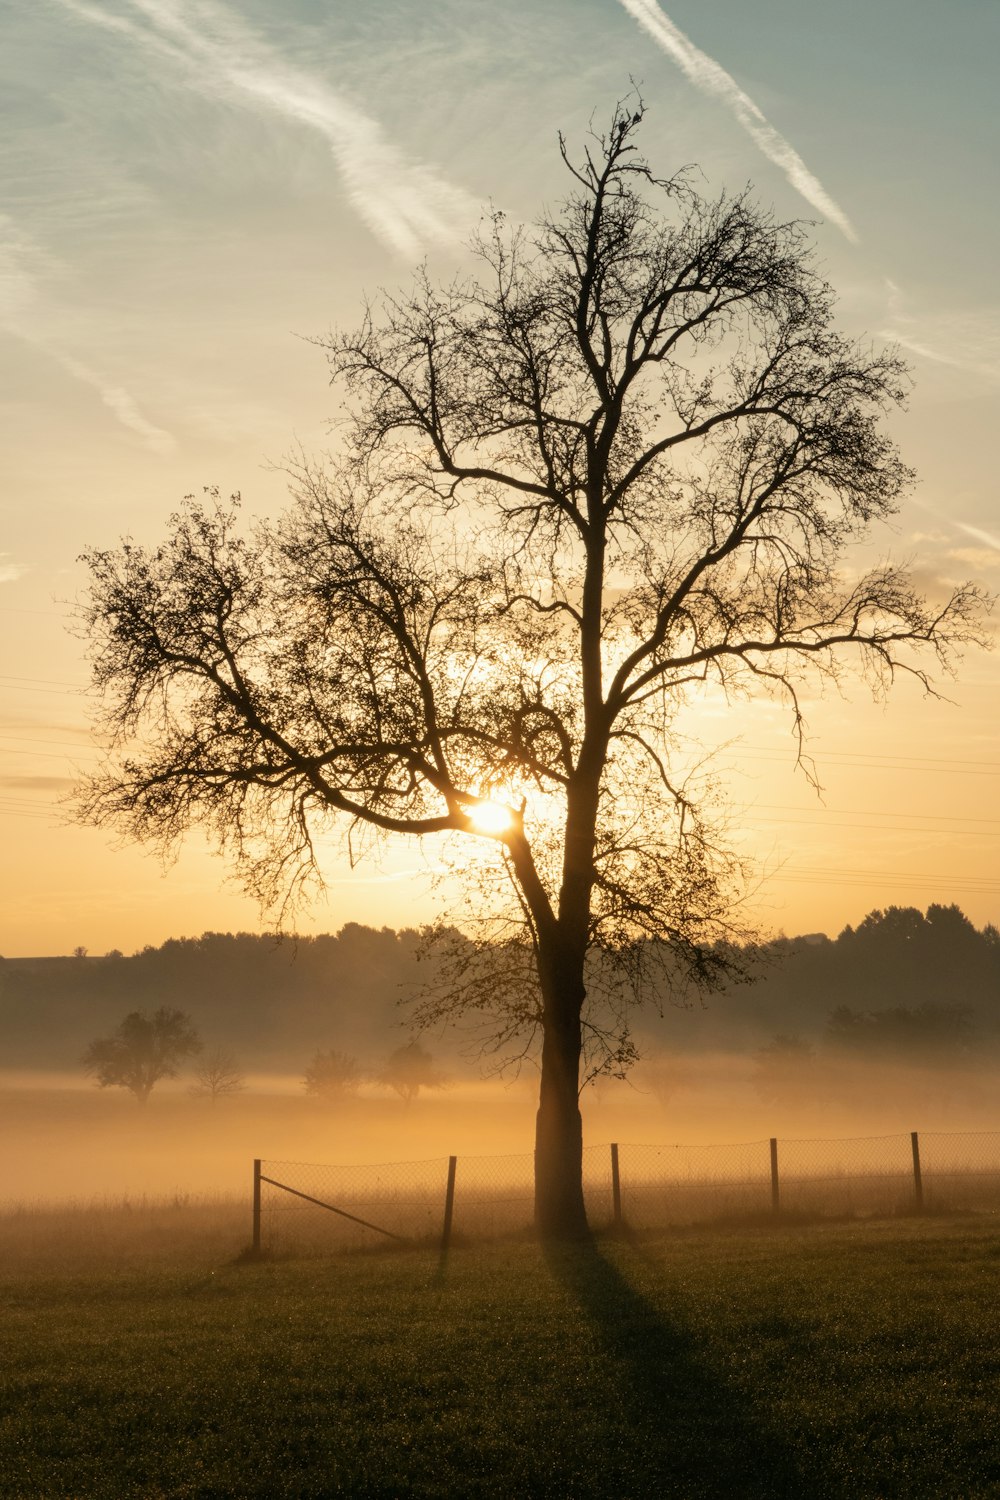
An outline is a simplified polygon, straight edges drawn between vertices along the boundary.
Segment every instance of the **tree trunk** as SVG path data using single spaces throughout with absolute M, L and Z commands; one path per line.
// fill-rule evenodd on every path
M 582 1121 L 579 1105 L 579 1074 L 581 1050 L 580 1015 L 584 993 L 582 971 L 578 976 L 560 966 L 542 979 L 544 1014 L 540 1096 L 536 1122 L 535 1177 L 535 1223 L 540 1236 L 549 1239 L 580 1239 L 588 1234 L 582 1182 Z

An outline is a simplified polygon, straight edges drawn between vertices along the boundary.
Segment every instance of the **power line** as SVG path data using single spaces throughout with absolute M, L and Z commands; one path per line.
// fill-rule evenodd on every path
M 93 742 L 71 741 L 0 734 L 0 738 L 6 743 L 12 742 L 36 745 L 41 744 L 72 748 L 83 748 L 91 750 L 103 748 Z
M 46 679 L 33 676 L 25 676 L 14 674 L 0 673 L 1 680 L 23 683 L 44 684 L 61 687 L 79 688 L 87 684 L 73 683 L 57 679 Z
M 863 756 L 862 751 L 855 755 L 849 752 L 820 753 L 815 757 L 821 768 L 825 765 L 845 769 L 868 769 L 905 771 L 929 774 L 944 774 L 984 776 L 1000 775 L 1000 763 L 985 761 L 953 761 L 928 758 L 920 760 L 914 757 L 885 757 Z M 790 758 L 778 751 L 749 750 L 729 753 L 736 760 L 753 760 L 788 766 Z
M 1000 762 L 982 759 L 959 760 L 894 755 L 890 756 L 881 756 L 874 752 L 865 751 L 853 752 L 842 750 L 832 750 L 824 753 L 828 756 L 836 755 L 851 758 L 863 758 L 867 760 L 896 760 L 917 761 L 947 765 L 983 765 L 1000 769 Z M 755 753 L 774 754 L 784 754 L 774 747 L 746 745 L 742 748 Z
M 913 816 L 926 820 L 941 821 L 964 822 L 1000 824 L 1000 819 L 984 818 L 978 816 L 944 815 L 927 814 L 920 812 L 906 812 L 896 813 L 881 810 L 849 809 L 823 809 L 837 816 L 869 816 L 890 817 L 895 819 Z M 758 803 L 743 809 L 748 813 L 752 813 L 759 807 L 770 811 L 791 812 L 795 813 L 804 812 L 808 813 L 811 809 L 799 809 L 780 804 L 770 804 Z
M 830 829 L 844 829 L 858 831 L 927 834 L 945 836 L 1000 838 L 1000 827 L 993 829 L 971 829 L 940 827 L 924 827 L 914 824 L 888 824 L 847 822 L 832 819 L 779 817 L 766 816 L 752 820 L 756 824 L 781 824 L 795 827 L 812 826 Z
M 78 760 L 79 757 L 69 752 L 63 755 L 50 752 L 35 750 L 22 750 L 8 749 L 0 744 L 0 755 L 4 755 L 17 758 L 25 758 L 29 757 L 33 760 L 40 758 L 56 759 L 57 761 Z M 97 759 L 92 757 L 89 763 L 97 764 Z

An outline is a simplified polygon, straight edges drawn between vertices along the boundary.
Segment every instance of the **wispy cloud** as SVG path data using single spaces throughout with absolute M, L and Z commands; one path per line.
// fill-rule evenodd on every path
M 936 308 L 933 312 L 919 316 L 909 310 L 905 294 L 895 282 L 886 278 L 888 322 L 879 332 L 879 336 L 891 340 L 921 359 L 982 377 L 991 383 L 1000 380 L 1000 316 L 995 308 L 978 306 L 972 314 L 957 310 Z
M 0 552 L 0 584 L 5 583 L 15 582 L 28 572 L 27 566 L 11 560 L 11 554 L 7 552 Z
M 236 16 L 210 0 L 131 0 L 127 15 L 81 0 L 60 0 L 61 4 L 79 18 L 126 38 L 158 64 L 174 64 L 190 86 L 214 101 L 222 98 L 320 134 L 329 145 L 351 204 L 373 233 L 394 252 L 413 260 L 429 242 L 455 243 L 474 221 L 477 207 L 472 198 L 424 165 L 406 158 L 386 137 L 380 123 L 332 90 L 320 77 L 285 62 Z
M 79 360 L 64 348 L 58 338 L 47 330 L 50 324 L 58 321 L 46 307 L 39 277 L 33 269 L 34 265 L 52 270 L 52 263 L 37 251 L 9 218 L 0 215 L 0 328 L 42 352 L 75 379 L 92 388 L 121 425 L 138 435 L 150 450 L 161 455 L 173 451 L 177 445 L 174 437 L 148 420 L 132 395 L 89 364 Z
M 137 434 L 151 451 L 163 455 L 173 452 L 178 444 L 172 434 L 154 425 L 143 414 L 136 401 L 127 390 L 111 383 L 102 375 L 88 365 L 65 353 L 49 348 L 48 352 L 67 373 L 95 390 L 104 406 L 110 411 L 121 425 Z
M 1000 536 L 994 533 L 967 523 L 955 520 L 954 524 L 967 535 L 989 549 L 1000 552 Z
M 858 237 L 846 214 L 829 194 L 787 140 L 772 126 L 759 108 L 721 65 L 694 45 L 653 0 L 621 0 L 622 5 L 698 89 L 724 103 L 765 156 L 781 170 L 795 190 L 823 216 L 838 227 L 848 240 L 856 244 Z
M 910 503 L 946 526 L 958 531 L 977 543 L 980 555 L 977 561 L 983 561 L 983 548 L 987 554 L 1000 553 L 1000 534 L 960 519 L 923 499 L 912 495 Z M 938 546 L 947 541 L 947 534 L 938 532 L 930 533 L 914 532 L 912 540 L 918 543 L 929 543 Z M 996 561 L 990 555 L 985 560 L 992 564 Z M 951 555 L 961 557 L 960 553 L 953 549 Z
M 0 775 L 0 790 L 7 792 L 60 792 L 70 790 L 76 783 L 74 778 L 58 776 L 34 775 L 14 775 Z

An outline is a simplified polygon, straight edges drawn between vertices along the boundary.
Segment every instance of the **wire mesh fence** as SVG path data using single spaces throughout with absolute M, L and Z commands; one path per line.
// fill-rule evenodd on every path
M 432 1241 L 440 1238 L 449 1159 L 441 1159 L 362 1166 L 343 1166 L 280 1161 L 261 1161 L 254 1192 L 259 1197 L 254 1240 L 272 1253 L 321 1251 L 379 1243 Z
M 596 1229 L 621 1224 L 638 1231 L 777 1215 L 873 1216 L 919 1211 L 1000 1212 L 1000 1132 L 913 1134 L 828 1140 L 771 1139 L 724 1145 L 601 1145 L 584 1148 L 584 1193 L 589 1223 Z M 363 1167 L 271 1161 L 254 1163 L 254 1246 L 270 1252 L 310 1253 L 382 1243 L 439 1244 L 452 1233 L 464 1240 L 488 1239 L 531 1230 L 534 1209 L 534 1155 L 464 1156 Z

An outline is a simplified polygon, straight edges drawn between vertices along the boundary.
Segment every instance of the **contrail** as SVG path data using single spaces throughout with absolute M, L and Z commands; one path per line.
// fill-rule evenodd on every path
M 137 434 L 152 451 L 162 455 L 174 450 L 177 443 L 171 434 L 148 421 L 129 392 L 111 383 L 98 371 L 67 353 L 58 343 L 39 328 L 36 313 L 39 296 L 37 278 L 26 268 L 25 261 L 41 259 L 9 219 L 0 215 L 0 327 L 45 354 L 75 379 L 93 388 L 121 425 Z
M 968 535 L 989 548 L 1000 552 L 1000 537 L 990 532 L 961 521 L 953 520 L 953 524 Z
M 1000 328 L 990 309 L 978 309 L 972 321 L 966 313 L 939 309 L 931 316 L 925 312 L 919 317 L 907 311 L 905 294 L 896 283 L 886 277 L 890 324 L 878 331 L 878 336 L 894 342 L 920 358 L 942 365 L 971 372 L 994 382 L 1000 379 L 1000 361 L 996 353 L 1000 338 Z M 959 349 L 957 354 L 937 344 L 937 336 L 943 334 L 950 349 Z M 931 343 L 923 337 L 923 330 L 930 328 Z M 918 338 L 914 336 L 914 328 L 922 335 Z
M 728 107 L 765 156 L 782 170 L 790 184 L 819 212 L 838 227 L 850 242 L 857 243 L 858 237 L 847 216 L 808 169 L 798 153 L 771 124 L 753 101 L 718 63 L 695 46 L 653 0 L 620 0 L 623 7 L 672 59 L 691 82 L 704 93 L 717 97 Z
M 961 520 L 944 510 L 914 496 L 910 503 L 942 522 L 955 528 L 987 548 L 1000 552 L 1000 536 L 994 533 Z
M 349 201 L 372 233 L 397 254 L 416 260 L 428 242 L 456 243 L 474 221 L 478 209 L 472 198 L 421 164 L 408 160 L 387 139 L 378 122 L 332 91 L 321 79 L 282 61 L 238 18 L 210 0 L 131 0 L 132 9 L 142 21 L 78 0 L 59 0 L 64 7 L 82 19 L 128 38 L 147 54 L 183 67 L 191 86 L 213 101 L 221 96 L 317 132 L 326 140 L 342 177 Z
M 178 445 L 172 434 L 148 421 L 128 391 L 107 381 L 105 377 L 84 363 L 61 351 L 39 344 L 67 373 L 95 390 L 101 401 L 112 413 L 121 425 L 137 434 L 151 451 L 163 455 L 173 452 Z

